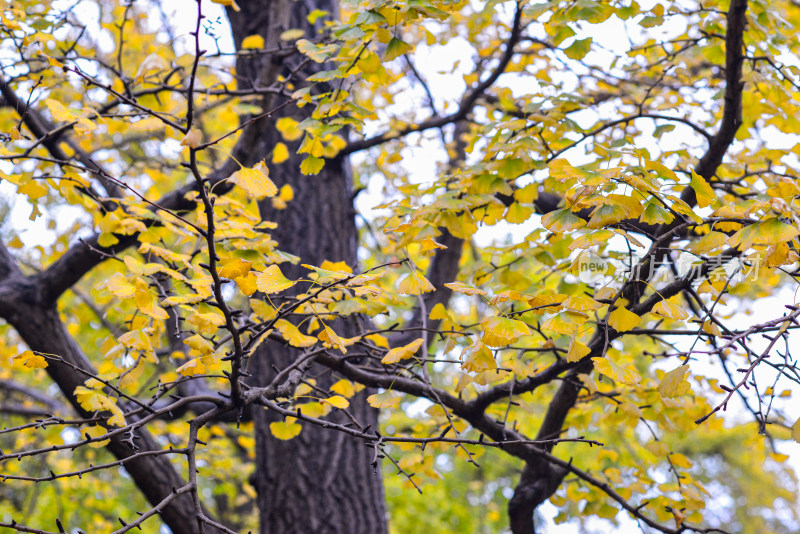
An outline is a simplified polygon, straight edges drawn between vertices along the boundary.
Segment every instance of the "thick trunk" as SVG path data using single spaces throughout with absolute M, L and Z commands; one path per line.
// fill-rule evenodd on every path
M 253 415 L 256 437 L 256 485 L 262 533 L 317 533 L 380 534 L 387 531 L 381 476 L 372 468 L 373 450 L 360 441 L 332 430 L 305 424 L 300 435 L 289 441 L 276 440 L 269 431 L 269 423 L 278 419 L 276 414 L 257 408 Z M 302 263 L 319 264 L 324 260 L 343 261 L 355 268 L 357 241 L 348 161 L 339 159 L 329 161 L 317 176 L 305 176 L 298 171 L 301 157 L 294 154 L 300 143 L 287 143 L 292 157 L 281 165 L 270 165 L 270 177 L 278 187 L 289 184 L 294 192 L 294 198 L 285 209 L 275 210 L 268 199 L 261 207 L 264 218 L 279 224 L 272 234 L 280 249 L 300 257 Z M 300 28 L 305 30 L 307 38 L 314 38 L 318 29 L 308 24 L 306 16 L 316 8 L 334 14 L 339 11 L 335 0 L 309 0 L 293 2 L 278 0 L 272 2 L 240 1 L 241 12 L 228 11 L 236 46 L 248 35 L 259 34 L 265 38 L 265 49 L 273 49 L 281 44 L 278 37 L 285 29 Z M 280 75 L 286 76 L 301 60 L 262 56 L 240 58 L 237 63 L 237 82 L 240 88 L 262 87 Z M 265 384 L 277 369 L 283 368 L 297 356 L 298 352 L 268 341 L 260 347 L 249 367 L 256 381 Z M 283 141 L 274 126 L 275 117 L 262 123 L 259 134 L 255 136 L 249 160 L 241 163 L 249 165 L 269 156 L 277 143 Z M 366 403 L 366 391 L 350 399 L 350 413 L 362 424 L 377 428 L 377 411 Z M 326 368 L 314 365 L 308 375 L 315 377 L 318 386 L 325 389 L 336 380 Z M 298 70 L 295 87 L 301 86 L 302 79 L 327 67 L 312 62 Z M 339 335 L 352 336 L 357 326 L 348 320 L 329 324 Z M 308 271 L 302 267 L 283 265 L 282 270 L 291 278 L 307 277 Z M 279 116 L 291 115 L 302 121 L 304 111 L 286 107 Z M 339 423 L 350 422 L 336 409 L 328 418 Z

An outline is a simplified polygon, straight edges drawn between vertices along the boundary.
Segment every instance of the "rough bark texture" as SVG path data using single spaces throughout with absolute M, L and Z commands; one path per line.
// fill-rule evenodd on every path
M 381 476 L 372 467 L 373 451 L 361 441 L 327 429 L 306 424 L 299 436 L 289 441 L 276 440 L 269 431 L 269 423 L 276 420 L 276 415 L 257 408 L 253 415 L 256 437 L 256 485 L 262 533 L 386 533 L 386 522 Z M 300 142 L 288 143 L 292 158 L 280 165 L 270 165 L 270 177 L 278 187 L 289 184 L 294 192 L 294 200 L 283 210 L 275 210 L 268 199 L 261 207 L 264 218 L 279 224 L 272 234 L 280 250 L 300 256 L 302 263 L 318 264 L 325 260 L 344 261 L 351 266 L 356 267 L 357 236 L 352 201 L 353 194 L 347 159 L 329 160 L 317 176 L 303 176 L 298 170 L 302 157 L 294 154 Z M 302 28 L 311 39 L 318 30 L 307 22 L 306 15 L 317 8 L 335 14 L 339 8 L 333 0 L 309 0 L 297 2 L 279 0 L 267 4 L 260 2 L 240 2 L 241 12 L 229 12 L 235 43 L 239 44 L 244 37 L 255 33 L 264 36 L 267 50 L 280 46 L 279 33 L 292 28 Z M 302 59 L 262 56 L 239 59 L 237 66 L 237 82 L 240 88 L 257 87 L 280 74 L 287 78 Z M 260 348 L 249 366 L 255 380 L 263 385 L 271 378 L 276 368 L 281 369 L 299 355 L 296 351 L 268 341 Z M 271 120 L 262 122 L 246 165 L 252 164 L 270 155 L 275 145 L 283 140 Z M 377 411 L 366 403 L 366 391 L 350 400 L 350 411 L 361 424 L 377 428 Z M 327 368 L 316 366 L 310 370 L 319 387 L 326 388 L 336 380 Z M 353 335 L 357 326 L 345 321 L 329 325 L 342 336 Z M 309 62 L 299 70 L 295 84 L 325 66 Z M 307 277 L 308 271 L 298 266 L 284 265 L 281 269 L 291 278 Z M 287 108 L 277 117 L 290 115 L 299 120 L 304 119 L 303 110 Z M 335 410 L 329 417 L 340 424 L 349 421 Z

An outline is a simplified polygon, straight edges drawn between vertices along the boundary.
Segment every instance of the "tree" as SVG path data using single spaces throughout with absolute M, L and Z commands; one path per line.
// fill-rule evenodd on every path
M 800 430 L 788 398 L 798 381 L 792 349 L 799 311 L 792 291 L 798 280 L 797 148 L 774 148 L 796 131 L 798 10 L 791 2 L 656 3 L 647 9 L 634 2 L 374 2 L 213 0 L 224 7 L 228 25 L 204 2 L 191 3 L 192 32 L 184 36 L 160 3 L 99 1 L 74 7 L 58 2 L 17 2 L 2 9 L 1 168 L 4 190 L 31 209 L 30 221 L 46 221 L 53 243 L 34 246 L 18 205 L 8 205 L 0 254 L 0 311 L 4 360 L 0 387 L 9 423 L 0 435 L 1 526 L 22 532 L 159 530 L 162 521 L 172 532 L 361 532 L 412 531 L 422 520 L 433 530 L 534 532 L 545 501 L 582 529 L 633 520 L 646 532 L 788 531 L 797 528 L 796 479 L 783 451 Z M 357 197 L 382 205 L 356 219 Z M 434 158 L 436 170 L 426 171 L 418 156 Z M 627 33 L 625 46 L 602 36 Z M 229 26 L 234 49 L 223 43 Z

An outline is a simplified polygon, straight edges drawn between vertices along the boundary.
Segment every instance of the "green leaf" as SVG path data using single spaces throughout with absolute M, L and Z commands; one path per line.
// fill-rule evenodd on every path
M 384 61 L 391 61 L 404 54 L 412 50 L 412 46 L 400 39 L 393 37 L 387 45 L 384 55 Z

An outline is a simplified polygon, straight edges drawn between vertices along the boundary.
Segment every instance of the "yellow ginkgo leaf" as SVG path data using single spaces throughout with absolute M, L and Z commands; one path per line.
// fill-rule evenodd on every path
M 567 300 L 567 295 L 561 294 L 555 294 L 553 295 L 538 295 L 533 297 L 528 300 L 528 303 L 532 309 L 531 312 L 538 315 L 542 315 L 545 313 L 552 313 L 558 311 L 562 308 L 563 302 Z
M 798 418 L 798 419 L 792 426 L 792 439 L 797 442 L 800 443 L 800 418 Z
M 26 367 L 33 369 L 46 368 L 48 365 L 48 363 L 44 357 L 29 350 L 27 350 L 14 357 L 14 360 L 16 360 Z
M 373 408 L 393 408 L 399 405 L 401 399 L 401 395 L 391 390 L 387 390 L 383 392 L 371 395 L 367 397 L 367 401 Z
M 251 168 L 244 167 L 237 171 L 231 176 L 231 180 L 247 191 L 251 195 L 257 199 L 274 196 L 278 193 L 278 189 L 269 177 L 269 170 L 262 162 Z
M 507 345 L 516 341 L 522 336 L 530 334 L 530 330 L 526 324 L 522 321 L 505 317 L 492 317 L 481 322 L 483 330 L 482 342 L 486 345 L 493 347 L 499 347 Z
M 346 398 L 352 397 L 356 392 L 356 390 L 353 383 L 348 380 L 344 379 L 340 379 L 328 389 L 333 392 Z
M 202 133 L 199 129 L 192 128 L 188 132 L 183 139 L 180 144 L 182 146 L 187 146 L 191 148 L 196 148 L 202 144 Z
M 343 396 L 339 395 L 335 395 L 326 399 L 322 399 L 322 402 L 326 403 L 336 408 L 341 409 L 345 409 L 349 407 L 349 401 Z
M 108 433 L 107 429 L 102 426 L 98 425 L 93 425 L 89 426 L 82 426 L 80 429 L 81 437 L 91 439 L 98 438 Z M 105 446 L 108 442 L 108 440 L 104 440 L 100 441 L 94 441 L 88 444 L 92 448 L 99 448 Z
M 414 271 L 403 278 L 399 283 L 397 287 L 397 293 L 404 295 L 418 295 L 429 292 L 434 291 L 435 287 L 420 273 L 418 271 Z
M 214 352 L 214 348 L 212 344 L 204 338 L 198 334 L 195 334 L 185 339 L 184 342 L 191 350 L 189 355 L 196 356 L 203 356 L 211 354 Z
M 235 282 L 243 294 L 250 296 L 257 291 L 257 279 L 253 272 L 249 272 L 244 276 L 234 278 Z
M 206 367 L 200 358 L 193 358 L 175 370 L 177 373 L 183 376 L 190 376 L 201 375 L 206 373 Z
M 318 338 L 324 342 L 328 347 L 339 349 L 343 354 L 347 353 L 346 345 L 345 341 L 340 338 L 328 325 L 324 325 L 324 329 L 318 334 Z
M 294 141 L 300 138 L 303 134 L 303 129 L 299 128 L 299 122 L 290 117 L 282 117 L 276 121 L 275 126 L 285 140 L 290 141 Z
M 460 293 L 467 295 L 485 295 L 488 293 L 483 290 L 469 286 L 461 282 L 452 282 L 444 284 L 444 285 L 454 291 Z
M 136 288 L 133 284 L 131 284 L 125 276 L 118 272 L 116 272 L 103 282 L 96 287 L 104 287 L 117 297 L 121 299 L 129 299 L 134 295 Z
M 267 294 L 271 294 L 280 292 L 293 286 L 296 282 L 290 280 L 285 277 L 277 264 L 273 264 L 257 275 L 256 283 L 258 290 Z
M 714 191 L 705 179 L 693 170 L 691 172 L 691 179 L 690 186 L 695 192 L 698 206 L 702 208 L 706 207 L 716 201 Z
M 652 307 L 652 311 L 657 314 L 669 319 L 678 320 L 682 320 L 688 318 L 689 314 L 677 305 L 669 300 L 662 300 Z
M 321 171 L 325 164 L 325 159 L 309 155 L 301 162 L 300 169 L 303 175 L 316 175 Z
M 618 307 L 608 315 L 608 324 L 613 328 L 619 332 L 625 332 L 634 328 L 639 324 L 641 317 L 623 307 Z
M 689 383 L 683 380 L 689 369 L 689 364 L 684 364 L 673 370 L 666 373 L 662 379 L 657 389 L 661 396 L 667 398 L 675 398 L 687 392 L 689 388 Z
M 629 385 L 633 385 L 641 381 L 641 376 L 636 370 L 631 367 L 625 367 L 617 365 L 607 357 L 596 357 L 592 359 L 596 370 L 616 382 Z
M 386 337 L 380 334 L 371 334 L 364 337 L 366 339 L 371 341 L 378 347 L 389 349 L 389 345 L 388 341 Z
M 255 35 L 251 35 L 247 37 L 242 41 L 240 49 L 260 49 L 264 48 L 265 41 L 263 37 L 257 34 Z
M 396 363 L 402 360 L 410 358 L 414 356 L 424 342 L 423 338 L 419 338 L 404 346 L 390 349 L 382 359 L 380 363 L 387 364 L 391 364 Z
M 790 240 L 796 237 L 800 232 L 797 228 L 776 218 L 769 218 L 761 222 L 746 226 L 742 228 L 729 238 L 728 244 L 740 250 L 745 250 L 755 245 L 776 245 Z
M 573 338 L 570 344 L 567 355 L 567 362 L 575 362 L 580 360 L 586 356 L 590 354 L 591 351 L 589 347 Z
M 311 346 L 317 342 L 317 338 L 303 334 L 297 326 L 284 319 L 279 319 L 274 325 L 290 345 L 297 347 L 303 348 Z
M 224 278 L 233 279 L 247 275 L 250 271 L 252 262 L 246 261 L 239 258 L 236 258 L 231 261 L 225 263 L 219 271 L 219 275 Z
M 479 373 L 497 368 L 497 364 L 493 354 L 483 342 L 476 341 L 465 349 L 460 357 L 464 360 L 461 367 L 465 372 Z
M 302 426 L 293 419 L 292 421 L 276 422 L 270 423 L 269 427 L 272 434 L 276 438 L 282 440 L 290 440 L 297 436 L 302 431 Z
M 225 319 L 224 316 L 216 312 L 209 312 L 207 313 L 197 313 L 192 315 L 187 318 L 187 322 L 195 326 L 200 334 L 209 335 L 213 335 L 217 331 L 219 327 L 225 323 Z
M 272 161 L 275 164 L 279 164 L 289 159 L 290 154 L 289 153 L 287 145 L 282 142 L 278 142 L 275 146 L 273 150 Z
M 602 304 L 589 297 L 583 296 L 572 296 L 563 302 L 564 307 L 577 311 L 584 312 L 598 310 L 602 305 Z

